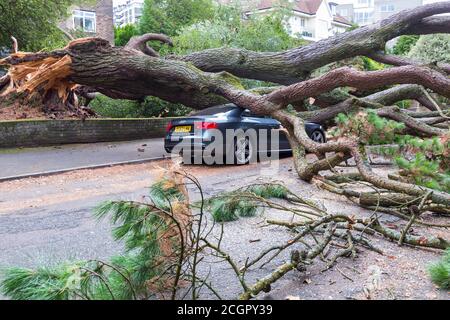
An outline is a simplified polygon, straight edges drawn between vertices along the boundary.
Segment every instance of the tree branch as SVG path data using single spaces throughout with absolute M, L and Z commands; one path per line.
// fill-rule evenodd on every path
M 413 65 L 420 66 L 425 65 L 419 61 L 414 61 L 414 60 L 399 56 L 391 55 L 387 55 L 381 52 L 376 52 L 366 55 L 370 58 L 381 63 L 387 64 L 395 66 L 400 66 Z M 446 73 L 450 74 L 450 64 L 440 62 L 435 65 L 440 69 Z
M 159 41 L 168 45 L 173 46 L 171 39 L 165 35 L 161 34 L 155 34 L 150 33 L 140 36 L 135 36 L 131 38 L 125 47 L 125 49 L 131 49 L 139 51 L 149 56 L 155 57 L 159 57 L 159 54 L 152 48 L 147 45 L 147 42 L 152 41 Z
M 367 55 L 373 52 L 384 50 L 386 42 L 403 34 L 413 34 L 444 33 L 450 31 L 450 17 L 426 18 L 433 15 L 450 12 L 450 2 L 440 2 L 402 11 L 380 22 L 348 32 L 301 47 L 277 53 L 261 53 L 233 48 L 222 48 L 206 50 L 181 57 L 171 57 L 177 59 L 191 63 L 201 70 L 209 72 L 227 71 L 239 77 L 274 82 L 287 85 L 303 80 L 308 77 L 311 71 L 330 63 L 359 55 Z
M 439 72 L 426 67 L 414 66 L 409 65 L 407 66 L 395 67 L 378 71 L 367 72 L 359 71 L 346 67 L 333 70 L 322 76 L 285 87 L 274 92 L 268 95 L 267 99 L 271 102 L 282 106 L 311 97 L 317 96 L 324 92 L 330 91 L 338 87 L 349 86 L 361 89 L 372 89 L 395 84 L 418 84 L 423 85 L 444 96 L 450 97 L 450 79 Z

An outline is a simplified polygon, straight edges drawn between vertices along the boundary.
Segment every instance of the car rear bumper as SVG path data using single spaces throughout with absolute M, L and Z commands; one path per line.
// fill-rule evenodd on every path
M 203 137 L 193 136 L 179 136 L 167 135 L 164 141 L 164 147 L 167 153 L 171 153 L 176 152 L 174 153 L 179 153 L 185 150 L 192 150 L 190 151 L 199 150 L 204 150 L 211 141 L 204 141 Z

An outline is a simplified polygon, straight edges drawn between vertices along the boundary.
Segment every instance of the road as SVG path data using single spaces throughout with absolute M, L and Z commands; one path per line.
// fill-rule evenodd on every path
M 139 199 L 146 194 L 146 188 L 162 174 L 160 168 L 168 160 L 143 164 L 120 166 L 91 170 L 83 170 L 50 176 L 10 181 L 0 183 L 0 268 L 11 266 L 33 267 L 52 264 L 63 261 L 97 258 L 106 259 L 121 252 L 122 247 L 111 239 L 111 224 L 107 221 L 98 222 L 92 216 L 93 209 L 103 201 L 117 199 Z M 207 196 L 230 188 L 236 188 L 239 184 L 253 181 L 260 176 L 262 164 L 243 167 L 227 167 L 223 166 L 213 167 L 189 166 L 189 172 L 196 175 L 199 179 Z
M 168 156 L 163 147 L 163 138 L 151 139 L 133 141 L 67 145 L 51 147 L 33 148 L 0 149 L 0 179 L 12 176 L 26 175 L 35 173 L 64 170 L 81 167 L 94 166 L 117 162 L 134 161 L 138 161 L 143 159 L 162 158 Z
M 92 170 L 81 170 L 57 175 L 4 182 L 0 183 L 0 269 L 11 266 L 36 267 L 66 261 L 93 259 L 106 259 L 122 252 L 122 244 L 112 241 L 111 234 L 112 225 L 107 221 L 96 221 L 92 216 L 93 209 L 101 202 L 107 200 L 139 200 L 147 193 L 146 188 L 161 175 L 160 167 L 165 166 L 168 160 L 149 163 L 110 167 Z M 339 270 L 334 269 L 322 273 L 323 266 L 314 264 L 306 273 L 291 273 L 279 280 L 271 293 L 273 298 L 283 299 L 288 295 L 299 296 L 303 299 L 363 299 L 362 287 L 369 276 L 371 266 L 378 266 L 383 272 L 382 286 L 378 298 L 391 299 L 394 294 L 397 299 L 405 298 L 448 299 L 448 294 L 435 288 L 428 279 L 426 268 L 429 262 L 438 259 L 439 253 L 422 250 L 414 250 L 385 241 L 377 241 L 378 246 L 385 250 L 385 257 L 369 251 L 361 251 L 357 260 L 343 259 L 339 265 Z M 333 194 L 328 193 L 298 179 L 293 170 L 290 158 L 270 163 L 260 163 L 247 166 L 185 166 L 187 170 L 198 178 L 207 197 L 222 191 L 231 190 L 252 183 L 266 181 L 281 181 L 298 194 L 323 204 L 330 213 L 345 213 L 368 217 L 371 213 Z M 277 243 L 285 243 L 292 236 L 283 228 L 263 226 L 266 218 L 284 220 L 291 219 L 278 211 L 266 210 L 258 216 L 224 224 L 223 250 L 227 252 L 240 264 Z M 203 271 L 208 273 L 211 266 L 211 277 L 224 298 L 235 298 L 241 291 L 240 285 L 227 264 L 220 263 L 204 264 Z M 285 252 L 261 269 L 257 268 L 247 273 L 247 281 L 251 283 L 267 275 L 288 258 L 289 252 Z M 190 188 L 191 200 L 198 200 L 198 192 Z M 349 281 L 341 272 L 350 276 L 353 281 Z

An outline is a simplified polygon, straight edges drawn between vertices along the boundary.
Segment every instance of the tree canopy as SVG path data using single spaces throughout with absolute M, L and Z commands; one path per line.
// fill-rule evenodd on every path
M 421 36 L 415 45 L 409 53 L 409 58 L 417 59 L 426 63 L 443 62 L 450 63 L 450 34 L 436 34 L 434 35 L 427 35 Z
M 44 49 L 53 49 L 64 45 L 67 41 L 61 31 L 58 27 L 58 23 L 67 16 L 69 7 L 74 4 L 81 3 L 90 3 L 94 0 L 78 0 L 74 1 L 70 0 L 0 0 L 0 47 L 11 47 L 11 36 L 14 36 L 20 44 L 22 50 L 33 51 L 38 51 Z
M 184 26 L 192 24 L 196 22 L 212 18 L 214 15 L 214 3 L 210 0 L 145 0 L 143 12 L 140 23 L 140 33 L 162 33 L 172 37 Z
M 207 20 L 182 28 L 178 35 L 174 38 L 175 52 L 184 54 L 207 49 L 223 47 L 233 47 L 262 52 L 279 51 L 297 47 L 307 42 L 289 35 L 284 26 L 284 22 L 285 16 L 279 13 L 275 13 L 262 17 L 253 17 L 243 22 L 240 18 L 229 20 L 219 16 L 212 20 Z

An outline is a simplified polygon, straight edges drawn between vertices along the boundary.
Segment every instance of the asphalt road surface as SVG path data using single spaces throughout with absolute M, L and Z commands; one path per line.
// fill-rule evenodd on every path
M 0 183 L 0 269 L 12 266 L 35 267 L 66 261 L 93 259 L 106 259 L 122 252 L 122 245 L 112 240 L 111 235 L 112 225 L 107 221 L 96 221 L 92 215 L 94 208 L 104 200 L 141 200 L 147 189 L 162 173 L 159 167 L 164 166 L 168 160 L 156 162 L 113 167 L 91 170 L 83 170 L 50 176 L 10 181 Z M 374 267 L 382 271 L 381 286 L 374 298 L 385 299 L 450 299 L 448 293 L 435 287 L 429 279 L 426 270 L 428 264 L 441 256 L 438 252 L 399 247 L 394 243 L 379 239 L 376 244 L 385 251 L 384 257 L 367 250 L 360 252 L 356 260 L 344 259 L 339 263 L 339 268 L 322 273 L 323 266 L 319 262 L 303 273 L 293 272 L 279 280 L 270 295 L 277 299 L 285 299 L 287 295 L 298 296 L 304 299 L 364 299 L 363 288 Z M 319 189 L 313 185 L 300 181 L 292 170 L 291 158 L 269 163 L 260 163 L 247 166 L 188 166 L 184 168 L 198 178 L 207 197 L 225 190 L 232 190 L 251 183 L 266 181 L 281 181 L 298 194 L 323 204 L 330 213 L 346 213 L 364 217 L 373 214 L 338 196 Z M 292 237 L 284 228 L 264 226 L 266 218 L 273 219 L 290 220 L 279 212 L 266 210 L 258 216 L 224 224 L 223 248 L 240 264 L 277 243 L 284 243 Z M 208 273 L 211 266 L 211 278 L 224 298 L 235 298 L 242 290 L 227 263 L 203 264 L 203 272 Z M 247 282 L 251 283 L 267 275 L 288 258 L 289 252 L 285 252 L 262 268 L 256 268 L 247 274 Z M 190 196 L 193 201 L 198 200 L 198 194 L 191 188 Z M 449 238 L 448 231 L 441 230 L 441 237 Z M 397 218 L 385 217 L 393 221 Z
M 120 166 L 91 170 L 83 170 L 45 177 L 25 179 L 0 183 L 0 269 L 11 266 L 34 267 L 66 261 L 95 258 L 104 259 L 121 252 L 121 245 L 113 241 L 111 235 L 111 224 L 107 221 L 98 222 L 92 216 L 93 209 L 105 200 L 137 200 L 146 194 L 146 188 L 161 175 L 160 166 L 164 166 L 168 160 L 149 163 Z M 243 167 L 228 167 L 222 166 L 214 167 L 190 166 L 190 171 L 200 179 L 206 196 L 226 189 L 236 187 L 235 181 L 242 183 L 255 180 L 260 175 L 262 164 Z
M 138 161 L 143 159 L 162 158 L 168 156 L 163 147 L 164 143 L 162 138 L 150 139 L 132 141 L 86 144 L 75 144 L 51 147 L 33 148 L 0 149 L 0 180 L 6 177 L 33 174 L 36 173 L 69 169 L 90 166 L 96 166 L 115 162 Z

